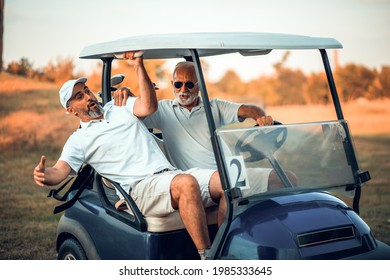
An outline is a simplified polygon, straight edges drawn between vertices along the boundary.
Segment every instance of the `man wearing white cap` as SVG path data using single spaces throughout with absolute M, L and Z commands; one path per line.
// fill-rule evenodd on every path
M 70 136 L 65 145 L 58 161 L 51 167 L 45 167 L 45 156 L 42 156 L 40 162 L 34 170 L 34 180 L 40 186 L 53 186 L 59 184 L 68 176 L 75 173 L 84 163 L 88 163 L 101 175 L 121 184 L 124 189 L 128 191 L 137 204 L 144 216 L 158 216 L 165 215 L 178 209 L 184 224 L 199 251 L 202 259 L 205 248 L 210 246 L 207 224 L 204 208 L 214 205 L 219 204 L 218 220 L 222 224 L 226 209 L 226 204 L 218 173 L 213 170 L 193 169 L 185 172 L 176 169 L 170 164 L 141 120 L 157 110 L 157 100 L 154 87 L 144 67 L 142 57 L 134 58 L 134 52 L 130 52 L 125 55 L 137 73 L 140 92 L 140 97 L 130 97 L 125 106 L 115 106 L 113 101 L 108 102 L 103 108 L 86 84 L 87 79 L 83 78 L 67 81 L 60 90 L 60 100 L 67 113 L 80 119 L 81 127 Z

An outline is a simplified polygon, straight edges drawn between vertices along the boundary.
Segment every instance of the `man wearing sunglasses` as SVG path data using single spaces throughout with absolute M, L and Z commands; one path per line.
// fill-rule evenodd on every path
M 199 95 L 199 88 L 195 68 L 193 62 L 185 61 L 177 64 L 173 72 L 172 81 L 173 91 L 175 96 L 175 100 L 160 100 L 158 103 L 158 110 L 153 114 L 144 119 L 144 122 L 148 128 L 154 128 L 163 132 L 164 144 L 167 157 L 173 165 L 182 170 L 188 170 L 194 168 L 204 168 L 217 170 L 217 168 L 213 151 L 211 144 L 209 131 L 202 99 Z M 216 127 L 218 128 L 245 120 L 247 118 L 252 118 L 259 126 L 269 125 L 273 125 L 273 120 L 271 116 L 267 116 L 262 108 L 255 105 L 241 104 L 231 102 L 219 99 L 211 99 L 210 104 Z M 248 172 L 256 172 L 257 176 L 250 176 L 257 181 L 249 183 L 252 186 L 257 186 L 257 188 L 252 188 L 251 191 L 258 192 L 263 192 L 272 187 L 281 187 L 281 181 L 274 171 L 270 169 L 256 169 Z M 125 90 L 119 95 L 114 95 L 116 104 L 125 103 L 127 97 Z

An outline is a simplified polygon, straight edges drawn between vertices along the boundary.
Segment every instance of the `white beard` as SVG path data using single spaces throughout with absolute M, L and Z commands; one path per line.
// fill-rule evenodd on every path
M 175 96 L 178 103 L 183 106 L 187 106 L 192 104 L 193 103 L 194 103 L 198 96 L 198 93 L 193 94 L 189 93 L 177 92 L 179 93 L 175 93 Z

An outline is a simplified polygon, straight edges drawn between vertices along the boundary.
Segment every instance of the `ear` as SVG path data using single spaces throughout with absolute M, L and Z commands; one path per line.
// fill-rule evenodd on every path
M 66 109 L 68 114 L 73 114 L 73 115 L 77 116 L 77 112 L 71 107 L 69 107 Z

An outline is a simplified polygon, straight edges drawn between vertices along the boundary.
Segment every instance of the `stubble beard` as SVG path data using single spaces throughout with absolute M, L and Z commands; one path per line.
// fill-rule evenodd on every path
M 93 108 L 88 108 L 88 115 L 93 118 L 97 118 L 101 117 L 104 113 L 103 108 L 98 102 L 95 102 L 96 106 Z

